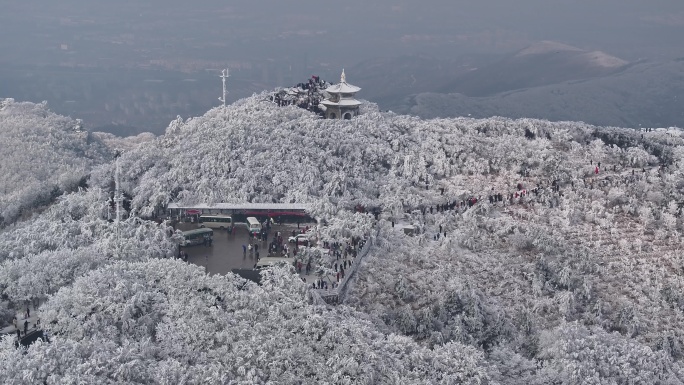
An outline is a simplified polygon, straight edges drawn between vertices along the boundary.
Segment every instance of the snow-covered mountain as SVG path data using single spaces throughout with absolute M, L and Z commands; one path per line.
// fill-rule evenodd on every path
M 629 383 L 681 383 L 684 379 L 684 322 L 682 302 L 681 206 L 684 201 L 684 131 L 675 128 L 638 131 L 572 122 L 496 118 L 482 119 L 457 118 L 428 120 L 381 112 L 370 102 L 360 116 L 349 121 L 323 120 L 297 107 L 277 107 L 266 101 L 266 92 L 191 119 L 171 121 L 165 135 L 124 151 L 120 158 L 122 188 L 130 195 L 132 216 L 118 225 L 106 220 L 114 168 L 112 161 L 93 168 L 87 189 L 62 196 L 40 215 L 0 232 L 0 288 L 13 303 L 42 297 L 41 315 L 56 336 L 51 344 L 35 344 L 24 355 L 5 337 L 0 352 L 6 363 L 0 374 L 3 383 L 20 382 L 22 378 L 58 381 L 79 377 L 89 382 L 248 383 L 480 383 L 522 384 Z M 174 237 L 168 227 L 142 219 L 169 202 L 309 202 L 315 216 L 338 228 L 357 226 L 358 217 L 348 213 L 358 205 L 382 210 L 373 225 L 373 245 L 348 293 L 346 304 L 331 309 L 317 304 L 294 273 L 280 268 L 267 271 L 261 288 L 233 276 L 208 276 L 199 268 L 165 258 L 174 253 Z M 322 228 L 329 241 L 341 240 L 343 232 Z M 412 237 L 401 231 L 409 223 L 417 230 Z

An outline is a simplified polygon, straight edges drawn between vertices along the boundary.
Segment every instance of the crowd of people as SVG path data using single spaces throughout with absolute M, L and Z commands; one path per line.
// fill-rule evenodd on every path
M 312 288 L 321 290 L 336 289 L 342 284 L 357 260 L 358 252 L 364 247 L 366 240 L 359 237 L 352 237 L 349 242 L 323 242 L 322 246 L 331 255 L 336 258 L 330 267 L 334 270 L 334 274 L 326 278 L 318 278 L 312 284 Z M 306 263 L 306 276 L 311 272 L 311 262 Z M 300 263 L 298 272 L 301 272 L 301 265 Z
M 17 335 L 17 339 L 20 340 L 29 334 L 29 332 L 36 330 L 40 330 L 41 326 L 40 322 L 40 318 L 36 317 L 31 326 L 31 313 L 30 306 L 27 306 L 25 312 L 23 312 L 23 323 L 18 314 L 13 317 L 12 323 Z M 39 306 L 35 302 L 33 306 L 35 310 Z
M 528 180 L 529 183 L 535 183 L 535 187 L 528 188 L 525 182 L 518 182 L 511 191 L 505 193 L 497 192 L 493 186 L 486 194 L 475 196 L 470 196 L 464 199 L 450 200 L 445 203 L 421 206 L 417 208 L 422 215 L 455 210 L 462 213 L 484 201 L 492 205 L 510 206 L 518 204 L 526 204 L 530 205 L 539 204 L 555 207 L 559 204 L 559 198 L 564 197 L 563 188 L 570 188 L 574 190 L 579 186 L 583 186 L 588 189 L 593 189 L 596 183 L 598 187 L 615 186 L 622 186 L 632 183 L 646 175 L 647 170 L 642 166 L 637 174 L 634 169 L 624 172 L 615 165 L 611 166 L 614 174 L 609 173 L 599 179 L 598 176 L 602 169 L 600 162 L 589 161 L 590 166 L 583 178 L 576 180 L 548 180 L 544 181 L 534 180 Z M 440 224 L 439 231 L 434 234 L 434 241 L 447 234 Z M 658 169 L 658 175 L 663 175 L 667 167 L 662 165 Z M 405 214 L 410 214 L 414 210 L 407 210 Z M 527 172 L 522 176 L 530 176 Z M 417 229 L 413 233 L 422 231 Z M 576 182 L 580 183 L 576 187 Z

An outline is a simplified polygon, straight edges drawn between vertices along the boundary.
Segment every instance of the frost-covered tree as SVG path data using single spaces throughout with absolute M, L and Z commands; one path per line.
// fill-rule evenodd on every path
M 25 350 L 15 348 L 7 336 L 0 343 L 0 355 L 6 364 L 0 371 L 2 383 L 36 382 L 59 383 L 77 379 L 94 383 L 176 383 L 201 384 L 251 383 L 316 384 L 324 382 L 337 383 L 443 383 L 482 384 L 489 379 L 483 355 L 475 349 L 454 343 L 430 349 L 421 346 L 409 338 L 381 332 L 361 315 L 345 307 L 328 310 L 309 304 L 307 289 L 298 277 L 290 271 L 278 268 L 266 269 L 262 286 L 247 282 L 231 274 L 224 276 L 208 276 L 199 268 L 177 261 L 156 260 L 136 263 L 122 262 L 91 272 L 57 293 L 43 306 L 41 317 L 52 329 L 51 344 L 35 344 Z
M 12 223 L 22 214 L 30 214 L 33 208 L 51 203 L 56 197 L 67 191 L 72 191 L 79 186 L 84 186 L 91 168 L 111 158 L 111 152 L 106 145 L 86 131 L 81 130 L 81 121 L 51 113 L 45 102 L 38 104 L 27 102 L 17 102 L 12 99 L 2 99 L 0 103 L 0 174 L 0 226 Z
M 77 278 L 96 268 L 118 261 L 139 261 L 151 258 L 166 258 L 175 256 L 179 239 L 171 227 L 133 217 L 119 223 L 107 220 L 108 196 L 99 191 L 91 191 L 68 194 L 60 197 L 56 203 L 35 219 L 23 222 L 10 230 L 0 233 L 0 287 L 8 298 L 16 302 L 46 297 L 69 285 Z
M 538 356 L 544 363 L 540 376 L 546 383 L 569 384 L 593 384 L 614 383 L 618 384 L 631 383 L 638 384 L 681 383 L 684 379 L 684 372 L 678 363 L 674 363 L 668 355 L 655 351 L 617 333 L 609 333 L 599 328 L 590 328 L 574 323 L 560 325 L 552 331 L 544 332 L 540 341 L 540 352 Z
M 276 108 L 257 95 L 195 118 L 172 120 L 165 135 L 138 147 L 121 143 L 121 187 L 130 199 L 130 218 L 116 227 L 106 220 L 116 164 L 109 162 L 93 168 L 85 191 L 62 196 L 40 215 L 0 232 L 0 284 L 13 302 L 38 296 L 47 299 L 42 309 L 57 337 L 51 346 L 34 345 L 26 353 L 0 348 L 9 367 L 0 373 L 9 383 L 20 377 L 48 381 L 40 361 L 55 369 L 54 383 L 85 377 L 90 382 L 158 382 L 411 383 L 592 383 L 680 383 L 684 341 L 684 300 L 681 203 L 684 199 L 684 133 L 678 129 L 636 130 L 530 119 L 423 119 L 380 112 L 372 103 L 351 121 L 325 120 L 296 107 Z M 342 305 L 331 309 L 321 308 L 291 268 L 266 270 L 260 287 L 231 276 L 208 276 L 198 268 L 161 258 L 173 254 L 176 237 L 166 226 L 138 219 L 162 210 L 169 202 L 194 203 L 238 202 L 306 202 L 320 224 L 314 231 L 321 244 L 298 255 L 316 261 L 318 273 L 329 273 L 337 258 L 321 246 L 372 237 Z M 15 370 L 19 359 L 26 360 L 26 371 Z M 405 235 L 402 224 L 411 224 L 416 231 Z M 134 241 L 122 246 L 121 235 Z M 58 358 L 45 354 L 53 348 Z

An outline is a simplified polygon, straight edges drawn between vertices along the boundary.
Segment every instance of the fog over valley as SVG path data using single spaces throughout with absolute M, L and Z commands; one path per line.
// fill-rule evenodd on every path
M 157 0 L 145 4 L 67 1 L 56 3 L 8 2 L 0 15 L 0 30 L 7 38 L 0 42 L 0 96 L 36 102 L 46 100 L 54 111 L 83 119 L 88 129 L 126 134 L 147 131 L 161 133 L 173 117 L 198 115 L 215 105 L 222 86 L 216 77 L 222 68 L 231 68 L 228 97 L 233 101 L 265 89 L 293 86 L 315 74 L 334 83 L 343 67 L 364 92 L 359 96 L 379 104 L 380 108 L 426 116 L 531 116 L 554 120 L 567 119 L 566 115 L 536 110 L 529 104 L 543 104 L 552 94 L 546 86 L 555 85 L 556 92 L 573 95 L 562 100 L 578 121 L 634 127 L 683 125 L 681 114 L 653 112 L 663 102 L 680 95 L 683 85 L 680 69 L 631 72 L 614 79 L 618 72 L 646 63 L 679 66 L 684 53 L 679 37 L 684 34 L 684 10 L 678 1 L 628 2 L 614 0 L 549 3 L 541 0 L 514 2 L 498 1 L 363 2 L 354 0 L 335 6 L 310 1 L 282 4 L 278 2 L 208 1 L 199 6 L 181 1 L 162 2 Z M 621 94 L 640 101 L 639 118 L 613 119 L 612 115 L 622 110 L 629 116 L 632 106 L 621 107 L 624 100 L 601 91 L 600 109 L 606 111 L 603 117 L 580 102 L 595 95 L 595 88 L 605 89 L 607 84 L 617 83 Z M 458 106 L 437 112 L 434 105 L 429 113 L 414 103 L 415 96 L 424 92 L 445 94 L 445 100 L 459 100 Z M 639 81 L 667 83 L 669 88 L 643 91 Z M 502 100 L 501 93 L 520 90 L 527 96 Z M 578 90 L 571 80 L 587 82 Z

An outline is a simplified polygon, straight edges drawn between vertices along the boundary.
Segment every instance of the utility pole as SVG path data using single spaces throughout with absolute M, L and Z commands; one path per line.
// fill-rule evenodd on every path
M 220 97 L 217 99 L 223 103 L 223 107 L 225 108 L 226 104 L 226 97 L 227 93 L 226 86 L 226 79 L 230 76 L 229 73 L 229 69 L 224 69 L 221 74 L 223 89 L 222 97 Z

